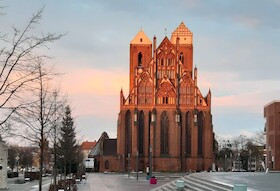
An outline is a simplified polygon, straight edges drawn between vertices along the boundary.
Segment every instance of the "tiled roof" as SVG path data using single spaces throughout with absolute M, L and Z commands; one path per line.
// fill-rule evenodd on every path
M 149 39 L 142 29 L 141 29 L 133 39 L 134 40 L 131 40 L 130 44 L 152 44 L 151 40 Z
M 92 142 L 86 141 L 81 144 L 81 149 L 84 150 L 90 150 L 96 145 L 96 141 Z

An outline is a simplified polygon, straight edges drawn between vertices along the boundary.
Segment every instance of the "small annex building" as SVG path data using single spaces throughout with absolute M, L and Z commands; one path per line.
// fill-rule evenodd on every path
M 94 171 L 97 172 L 114 171 L 118 171 L 118 166 L 117 147 L 117 139 L 110 139 L 107 133 L 105 132 L 103 132 L 98 141 L 94 147 L 91 151 L 88 156 L 90 158 L 94 158 Z

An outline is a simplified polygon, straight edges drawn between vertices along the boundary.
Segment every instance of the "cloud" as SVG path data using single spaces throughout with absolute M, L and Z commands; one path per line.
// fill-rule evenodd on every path
M 252 131 L 245 130 L 241 130 L 240 133 L 240 135 L 244 135 L 249 138 L 252 138 L 255 134 L 257 131 L 252 132 Z

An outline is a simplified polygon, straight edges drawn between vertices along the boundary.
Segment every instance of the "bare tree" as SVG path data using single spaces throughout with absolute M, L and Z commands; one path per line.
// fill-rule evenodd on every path
M 51 89 L 51 80 L 57 75 L 50 70 L 43 67 L 42 61 L 39 58 L 37 61 L 37 72 L 39 77 L 34 82 L 38 84 L 33 90 L 33 96 L 31 96 L 28 106 L 22 107 L 15 111 L 12 117 L 14 124 L 12 124 L 18 128 L 15 129 L 20 129 L 20 131 L 15 134 L 39 146 L 40 154 L 40 169 L 39 190 L 41 191 L 42 187 L 42 178 L 44 157 L 46 145 L 45 144 L 47 143 L 54 126 L 57 120 L 57 110 L 62 107 L 61 103 L 58 98 L 58 92 Z
M 256 132 L 255 132 L 254 136 L 252 138 L 253 143 L 260 146 L 264 146 L 266 143 L 266 141 L 265 132 L 261 130 L 260 130 Z
M 56 190 L 57 186 L 57 169 L 58 165 L 57 163 L 58 151 L 57 153 L 58 147 L 58 142 L 62 124 L 63 117 L 62 113 L 64 113 L 64 109 L 66 105 L 67 101 L 68 100 L 64 97 L 60 97 L 59 95 L 59 91 L 55 91 L 53 95 L 54 95 L 54 106 L 55 110 L 54 117 L 55 121 L 54 119 L 52 126 L 52 129 L 50 133 L 50 140 L 52 144 L 53 148 L 52 147 L 53 161 L 53 175 L 54 183 L 53 181 L 54 190 Z
M 0 125 L 0 130 L 7 131 L 10 127 L 7 122 L 10 117 L 20 108 L 25 108 L 29 103 L 25 100 L 27 91 L 33 91 L 34 86 L 34 82 L 42 77 L 43 73 L 37 73 L 37 59 L 40 58 L 46 57 L 46 55 L 38 55 L 38 48 L 48 48 L 47 45 L 61 38 L 62 35 L 59 35 L 52 33 L 38 35 L 34 34 L 34 29 L 39 23 L 41 19 L 44 7 L 31 17 L 22 31 L 13 26 L 13 35 L 5 35 L 0 30 L 0 110 L 1 114 Z

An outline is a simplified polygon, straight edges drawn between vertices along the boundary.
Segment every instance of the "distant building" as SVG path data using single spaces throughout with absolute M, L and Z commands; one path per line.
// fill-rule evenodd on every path
M 83 153 L 84 157 L 84 159 L 89 157 L 88 156 L 88 155 L 92 149 L 93 149 L 96 144 L 96 141 L 92 142 L 86 141 L 81 144 L 81 149 Z
M 0 134 L 0 190 L 2 189 L 6 189 L 7 187 L 7 169 L 8 153 L 8 148 L 4 142 L 2 141 L 1 136 Z
M 267 167 L 271 170 L 280 170 L 280 101 L 274 101 L 264 106 L 264 116 L 266 119 L 265 130 L 266 128 L 266 161 Z

